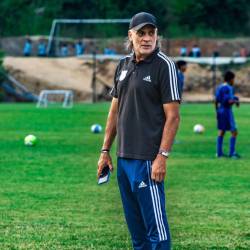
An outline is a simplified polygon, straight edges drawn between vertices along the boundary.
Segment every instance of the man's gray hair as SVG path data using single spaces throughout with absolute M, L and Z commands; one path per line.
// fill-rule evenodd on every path
M 126 37 L 124 45 L 125 45 L 125 48 L 129 53 L 133 51 L 133 45 L 132 41 L 130 41 L 128 37 Z M 156 42 L 156 47 L 161 48 L 161 45 L 162 37 L 158 36 L 158 38 Z

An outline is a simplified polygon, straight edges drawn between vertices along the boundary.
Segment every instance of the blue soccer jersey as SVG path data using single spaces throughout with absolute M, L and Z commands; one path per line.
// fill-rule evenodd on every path
M 180 91 L 182 94 L 183 90 L 185 77 L 183 73 L 182 72 L 178 70 L 178 75 L 176 76 L 178 76 Z
M 232 86 L 226 83 L 223 83 L 218 86 L 215 96 L 217 105 L 217 126 L 219 130 L 228 131 L 226 130 L 234 131 L 236 130 L 236 126 L 233 113 L 232 110 L 232 106 L 238 98 L 234 95 L 234 90 Z

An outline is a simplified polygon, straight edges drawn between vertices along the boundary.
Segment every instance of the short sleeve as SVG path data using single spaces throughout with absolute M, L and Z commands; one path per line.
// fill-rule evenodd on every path
M 221 102 L 220 93 L 220 87 L 219 87 L 216 89 L 215 98 L 217 102 Z
M 181 101 L 181 95 L 180 84 L 179 82 L 177 69 L 175 63 L 171 60 L 167 58 L 164 58 L 164 62 L 163 60 L 160 67 L 159 79 L 159 83 L 161 99 L 162 103 L 167 103 L 175 101 Z
M 230 99 L 234 99 L 234 89 L 231 85 L 230 88 Z
M 110 92 L 110 95 L 113 97 L 118 98 L 117 86 L 118 82 L 118 74 L 120 66 L 120 63 L 119 63 L 115 71 L 114 78 L 114 84 Z

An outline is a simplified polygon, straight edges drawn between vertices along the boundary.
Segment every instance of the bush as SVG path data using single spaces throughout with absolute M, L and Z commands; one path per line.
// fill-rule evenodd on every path
M 4 97 L 4 90 L 2 88 L 2 83 L 4 79 L 4 75 L 3 73 L 5 72 L 3 66 L 2 67 L 3 62 L 4 54 L 1 50 L 0 52 L 0 102 L 3 101 Z

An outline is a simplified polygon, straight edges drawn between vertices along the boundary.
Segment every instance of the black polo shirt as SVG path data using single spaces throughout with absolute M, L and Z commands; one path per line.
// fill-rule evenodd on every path
M 163 108 L 163 104 L 175 101 L 180 101 L 180 92 L 177 80 L 177 71 L 174 62 L 170 59 L 157 48 L 151 55 L 144 60 L 136 63 L 133 53 L 120 60 L 115 73 L 114 82 L 114 86 L 111 91 L 111 95 L 118 99 L 118 116 L 117 127 L 118 145 L 117 154 L 119 157 L 148 160 L 154 160 L 159 150 L 163 129 L 165 122 L 165 114 Z

